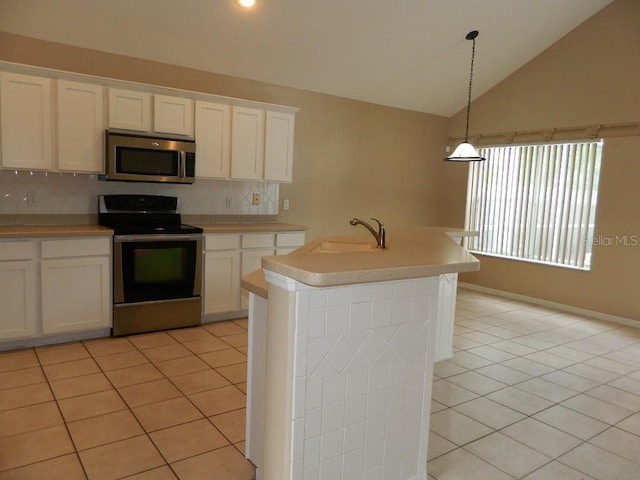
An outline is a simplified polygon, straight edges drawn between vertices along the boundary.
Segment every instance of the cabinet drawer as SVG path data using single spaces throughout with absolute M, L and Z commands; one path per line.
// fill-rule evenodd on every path
M 258 233 L 256 234 L 242 234 L 242 248 L 255 248 L 274 247 L 274 233 Z
M 80 240 L 76 239 L 46 240 L 42 241 L 42 258 L 73 257 L 100 255 L 110 255 L 111 239 L 107 237 L 103 238 L 88 238 Z
M 298 247 L 304 245 L 305 241 L 305 232 L 285 232 L 281 233 L 276 233 L 276 247 Z
M 240 246 L 240 234 L 216 234 L 214 235 L 205 235 L 205 250 L 223 250 L 238 249 Z
M 29 241 L 10 241 L 8 242 L 0 242 L 0 261 L 5 260 L 29 260 L 34 257 L 33 250 L 33 243 Z

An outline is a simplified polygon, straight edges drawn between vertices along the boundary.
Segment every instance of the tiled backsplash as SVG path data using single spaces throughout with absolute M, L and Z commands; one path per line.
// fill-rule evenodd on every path
M 97 214 L 97 196 L 101 194 L 147 194 L 177 196 L 181 198 L 181 209 L 183 214 L 230 215 L 274 215 L 278 213 L 279 184 L 275 183 L 210 180 L 199 179 L 192 185 L 116 182 L 101 182 L 96 175 L 14 171 L 0 170 L 0 215 L 29 214 Z M 260 194 L 260 205 L 253 205 L 252 201 L 254 193 Z

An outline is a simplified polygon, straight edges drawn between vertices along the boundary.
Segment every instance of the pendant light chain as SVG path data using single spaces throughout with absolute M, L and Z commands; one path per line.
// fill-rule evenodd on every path
M 477 150 L 468 141 L 470 118 L 470 109 L 472 90 L 473 73 L 475 56 L 475 40 L 479 32 L 475 30 L 470 32 L 466 35 L 465 39 L 473 41 L 472 47 L 471 64 L 469 82 L 467 107 L 466 116 L 466 121 L 464 141 L 457 146 L 451 155 L 445 157 L 445 161 L 465 162 L 478 161 L 483 161 L 486 159 L 479 155 Z
M 468 100 L 466 116 L 466 125 L 464 142 L 468 141 L 469 122 L 470 116 L 470 108 L 472 88 L 473 70 L 475 54 L 475 36 L 472 39 L 472 50 L 471 61 L 470 78 L 468 92 Z

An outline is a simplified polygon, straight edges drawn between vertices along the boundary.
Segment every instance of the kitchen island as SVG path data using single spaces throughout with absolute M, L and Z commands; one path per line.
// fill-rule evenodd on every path
M 371 237 L 336 237 L 315 239 L 287 256 L 263 258 L 264 281 L 260 272 L 244 277 L 243 286 L 251 291 L 246 456 L 257 465 L 257 478 L 265 480 L 319 479 L 344 480 L 361 479 L 426 480 L 427 447 L 440 275 L 479 269 L 479 262 L 444 232 L 426 228 L 388 229 L 388 249 L 377 249 Z

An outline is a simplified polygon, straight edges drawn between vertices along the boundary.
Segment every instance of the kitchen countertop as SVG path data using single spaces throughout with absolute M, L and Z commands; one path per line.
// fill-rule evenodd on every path
M 113 230 L 107 227 L 96 225 L 0 225 L 0 239 L 8 238 L 47 237 L 68 237 L 91 236 L 113 236 Z
M 113 230 L 107 227 L 94 224 L 71 224 L 67 225 L 57 224 L 42 224 L 40 225 L 0 225 L 0 239 L 7 238 L 46 237 L 60 237 L 113 235 Z M 235 223 L 203 224 L 197 225 L 204 229 L 204 233 L 242 233 L 265 232 L 298 231 L 302 231 L 307 230 L 305 226 L 274 222 L 257 223 Z
M 433 231 L 439 231 L 445 233 L 451 237 L 455 238 L 462 237 L 475 237 L 479 236 L 479 231 L 475 230 L 468 230 L 463 228 L 453 227 L 439 226 L 437 227 L 431 226 L 429 227 L 422 227 Z
M 268 232 L 297 231 L 304 231 L 308 228 L 305 226 L 273 222 L 259 223 L 229 223 L 207 224 L 194 224 L 204 229 L 204 234 L 211 233 L 245 233 Z
M 265 279 L 263 269 L 259 269 L 243 276 L 241 283 L 241 287 L 263 298 L 268 299 L 268 285 Z
M 326 242 L 366 243 L 374 247 L 375 242 L 372 236 L 349 237 L 324 237 L 312 240 L 288 255 L 264 257 L 262 261 L 263 268 L 288 277 L 308 285 L 322 287 L 435 276 L 446 273 L 473 271 L 479 270 L 479 261 L 465 249 L 457 244 L 448 234 L 450 229 L 438 227 L 425 227 L 393 228 L 387 227 L 387 248 L 361 252 L 318 253 L 313 251 Z

